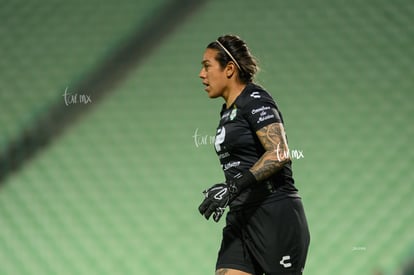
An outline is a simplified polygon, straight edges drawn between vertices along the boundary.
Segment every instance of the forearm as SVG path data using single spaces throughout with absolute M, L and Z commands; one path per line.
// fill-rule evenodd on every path
M 284 164 L 290 160 L 289 155 L 289 151 L 286 139 L 286 137 L 283 125 L 280 123 L 274 123 L 260 129 L 256 133 L 264 148 L 265 152 L 257 162 L 253 166 L 250 170 L 255 177 L 257 181 L 262 181 L 268 179 L 272 175 L 282 168 Z
M 283 157 L 280 156 L 277 151 L 266 151 L 262 156 L 254 165 L 251 169 L 250 167 L 250 172 L 254 175 L 257 181 L 263 181 L 267 179 L 282 168 L 285 163 L 289 161 L 289 156 L 285 157 L 283 153 Z

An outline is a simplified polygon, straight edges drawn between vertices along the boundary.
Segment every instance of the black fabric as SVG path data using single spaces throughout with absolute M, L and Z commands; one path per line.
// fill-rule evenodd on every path
M 286 198 L 281 200 L 255 207 L 229 212 L 226 218 L 226 225 L 223 231 L 223 237 L 221 247 L 218 254 L 216 269 L 225 268 L 231 268 L 258 275 L 266 274 L 270 275 L 283 274 L 293 274 L 297 275 L 302 274 L 306 259 L 310 240 L 310 236 L 306 219 L 301 200 L 300 198 Z
M 221 113 L 221 118 L 217 130 L 215 141 L 215 148 L 225 175 L 226 181 L 230 181 L 240 173 L 244 172 L 253 166 L 259 159 L 265 151 L 257 136 L 256 131 L 272 123 L 283 123 L 283 118 L 276 104 L 270 95 L 264 90 L 260 86 L 250 83 L 245 88 L 232 105 L 228 109 L 224 104 Z M 271 196 L 278 200 L 282 197 L 298 196 L 294 183 L 291 167 L 291 162 L 288 162 L 265 183 L 259 183 L 244 190 L 229 206 L 234 209 L 247 206 L 258 203 L 264 200 L 267 196 Z M 276 192 L 268 192 L 269 188 L 273 188 Z
M 250 170 L 246 170 L 238 175 L 232 180 L 228 182 L 227 183 L 229 187 L 229 191 L 233 194 L 234 197 L 238 196 L 243 190 L 257 183 L 257 181 L 255 177 L 251 172 Z

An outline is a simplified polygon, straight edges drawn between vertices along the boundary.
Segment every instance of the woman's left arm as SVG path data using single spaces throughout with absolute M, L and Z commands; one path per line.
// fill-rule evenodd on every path
M 250 168 L 250 172 L 254 175 L 257 181 L 262 181 L 267 179 L 276 172 L 283 167 L 284 164 L 290 160 L 289 151 L 285 133 L 284 127 L 282 123 L 272 123 L 256 131 L 256 133 L 261 143 L 265 150 L 265 152 L 259 160 Z

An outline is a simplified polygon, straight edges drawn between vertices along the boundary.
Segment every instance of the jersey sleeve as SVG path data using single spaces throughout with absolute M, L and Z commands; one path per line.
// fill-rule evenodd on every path
M 262 96 L 262 97 L 254 99 L 245 106 L 244 111 L 244 116 L 250 125 L 250 126 L 255 132 L 260 129 L 270 124 L 275 123 L 281 123 L 282 121 L 281 116 L 273 100 L 270 96 Z

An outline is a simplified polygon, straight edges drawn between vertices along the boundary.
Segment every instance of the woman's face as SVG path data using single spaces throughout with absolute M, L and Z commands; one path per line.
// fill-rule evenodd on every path
M 226 74 L 226 70 L 222 68 L 219 63 L 215 58 L 219 50 L 207 48 L 203 56 L 202 64 L 202 68 L 200 72 L 199 76 L 202 80 L 203 85 L 205 85 L 205 90 L 210 98 L 216 98 L 222 96 L 224 91 L 227 86 L 229 80 Z

